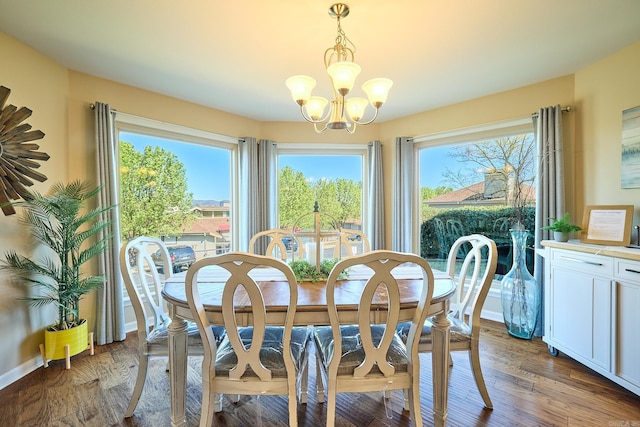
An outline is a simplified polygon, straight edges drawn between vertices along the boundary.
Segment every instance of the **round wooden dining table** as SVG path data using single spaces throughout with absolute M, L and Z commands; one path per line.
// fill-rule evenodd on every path
M 185 273 L 179 273 L 167 279 L 161 294 L 167 303 L 172 321 L 168 328 L 169 342 L 171 421 L 173 427 L 186 425 L 187 322 L 194 319 L 187 302 L 185 291 Z M 442 272 L 434 271 L 434 291 L 427 317 L 433 317 L 432 337 L 433 341 L 432 364 L 434 426 L 446 425 L 447 409 L 449 364 L 449 322 L 447 318 L 450 298 L 455 294 L 455 282 Z M 329 325 L 324 282 L 300 282 L 298 288 L 298 303 L 294 320 L 296 326 Z M 282 324 L 287 307 L 281 296 L 288 295 L 288 284 L 266 270 L 258 277 L 254 277 L 262 292 L 265 302 L 267 324 Z M 221 301 L 224 276 L 220 271 L 203 269 L 198 276 L 198 285 L 205 310 L 212 324 L 223 325 Z M 335 296 L 340 324 L 356 324 L 358 305 L 367 277 L 360 277 L 356 274 L 336 285 Z M 410 321 L 413 316 L 422 287 L 422 278 L 408 273 L 407 277 L 399 280 L 401 303 L 400 321 Z M 239 287 L 235 295 L 237 326 L 251 325 L 249 300 Z M 375 296 L 371 314 L 371 323 L 384 323 L 386 319 L 386 294 L 381 292 Z

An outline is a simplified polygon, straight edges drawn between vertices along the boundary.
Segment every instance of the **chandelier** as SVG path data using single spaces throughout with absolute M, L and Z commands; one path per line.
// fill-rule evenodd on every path
M 316 132 L 321 133 L 329 129 L 344 129 L 349 133 L 354 133 L 357 124 L 366 125 L 371 123 L 377 118 L 379 109 L 386 101 L 389 90 L 393 84 L 391 80 L 386 78 L 377 78 L 366 81 L 362 88 L 369 98 L 346 98 L 352 89 L 356 79 L 362 68 L 354 62 L 355 45 L 347 38 L 341 27 L 341 19 L 346 17 L 349 13 L 348 4 L 336 3 L 329 8 L 328 14 L 337 20 L 337 34 L 334 46 L 327 49 L 324 55 L 324 63 L 333 88 L 334 94 L 329 110 L 325 116 L 325 108 L 329 102 L 326 98 L 310 95 L 317 82 L 312 77 L 301 75 L 293 76 L 286 80 L 286 84 L 289 89 L 294 100 L 300 107 L 301 114 L 306 121 L 313 123 Z M 373 116 L 369 121 L 362 121 L 368 102 L 376 109 Z M 318 127 L 323 122 L 324 126 Z

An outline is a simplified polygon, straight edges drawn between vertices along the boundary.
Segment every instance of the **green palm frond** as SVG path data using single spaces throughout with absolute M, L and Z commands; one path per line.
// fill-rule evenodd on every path
M 33 191 L 23 200 L 12 205 L 23 208 L 21 222 L 28 226 L 35 240 L 51 249 L 56 256 L 48 254 L 41 259 L 35 260 L 19 255 L 13 251 L 8 251 L 0 264 L 0 268 L 11 272 L 26 286 L 39 288 L 40 295 L 20 298 L 36 307 L 54 304 L 58 306 L 59 315 L 58 322 L 60 328 L 65 328 L 74 322 L 78 316 L 79 299 L 84 295 L 102 286 L 106 279 L 102 276 L 82 276 L 80 269 L 83 264 L 107 250 L 110 237 L 111 222 L 103 219 L 104 215 L 114 207 L 100 207 L 88 208 L 85 203 L 98 194 L 101 187 L 92 187 L 89 183 L 77 180 L 67 184 L 59 183 L 53 184 L 46 195 Z

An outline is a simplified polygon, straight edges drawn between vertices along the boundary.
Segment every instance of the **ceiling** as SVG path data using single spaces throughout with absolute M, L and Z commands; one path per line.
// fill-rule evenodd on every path
M 333 2 L 314 0 L 182 0 L 121 0 L 99 1 L 75 0 L 0 0 L 0 30 L 71 69 L 261 121 L 302 121 L 297 108 L 284 83 L 291 74 L 308 74 L 319 82 L 314 94 L 331 98 L 329 83 L 323 64 L 323 51 L 334 44 L 337 23 L 326 13 Z M 355 61 L 363 68 L 353 93 L 362 95 L 360 84 L 372 77 L 387 77 L 395 81 L 386 104 L 381 109 L 379 122 L 574 73 L 626 46 L 640 40 L 640 0 L 348 0 L 351 12 L 342 22 L 343 30 L 357 48 Z

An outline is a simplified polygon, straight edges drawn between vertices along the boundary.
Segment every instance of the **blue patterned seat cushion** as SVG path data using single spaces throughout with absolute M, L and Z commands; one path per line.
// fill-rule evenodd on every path
M 352 375 L 355 369 L 364 361 L 365 355 L 362 343 L 359 326 L 357 325 L 347 325 L 341 326 L 342 346 L 342 356 L 338 371 L 338 375 Z M 327 369 L 329 361 L 333 354 L 334 350 L 334 342 L 331 326 L 315 327 L 313 334 L 317 352 L 325 369 Z M 408 365 L 408 358 L 404 343 L 395 333 L 394 337 L 387 353 L 387 361 L 394 366 L 396 372 L 406 372 Z M 373 343 L 377 346 L 382 338 L 385 329 L 385 325 L 371 325 Z M 370 373 L 381 373 L 377 366 L 378 365 L 374 365 Z
M 270 326 L 265 328 L 265 335 L 259 357 L 265 368 L 270 369 L 273 377 L 286 377 L 287 375 L 283 357 L 283 338 L 284 328 L 282 327 Z M 297 373 L 300 371 L 302 366 L 306 363 L 308 356 L 308 345 L 311 333 L 311 328 L 305 327 L 294 327 L 292 331 L 291 344 L 291 352 Z M 228 376 L 228 372 L 237 365 L 237 357 L 227 336 L 225 336 L 217 350 L 215 363 L 216 375 L 224 376 Z M 250 345 L 253 337 L 253 327 L 243 327 L 238 329 L 239 334 L 242 341 L 247 349 Z M 249 365 L 244 375 L 256 377 Z
M 160 328 L 152 330 L 147 337 L 147 343 L 153 345 L 164 344 L 168 342 L 168 331 L 166 327 L 160 327 Z M 197 325 L 193 322 L 187 322 L 188 346 L 195 346 L 202 345 L 201 337 Z M 225 336 L 225 329 L 221 326 L 212 326 L 213 334 L 217 345 L 219 345 Z
M 450 330 L 450 342 L 460 342 L 469 341 L 471 337 L 471 330 L 466 324 L 457 318 L 448 317 L 451 323 Z M 419 344 L 432 344 L 432 337 L 431 330 L 433 325 L 429 319 L 427 319 L 423 327 L 420 339 Z M 406 343 L 411 323 L 407 322 L 398 324 L 397 333 L 402 340 L 402 341 Z

